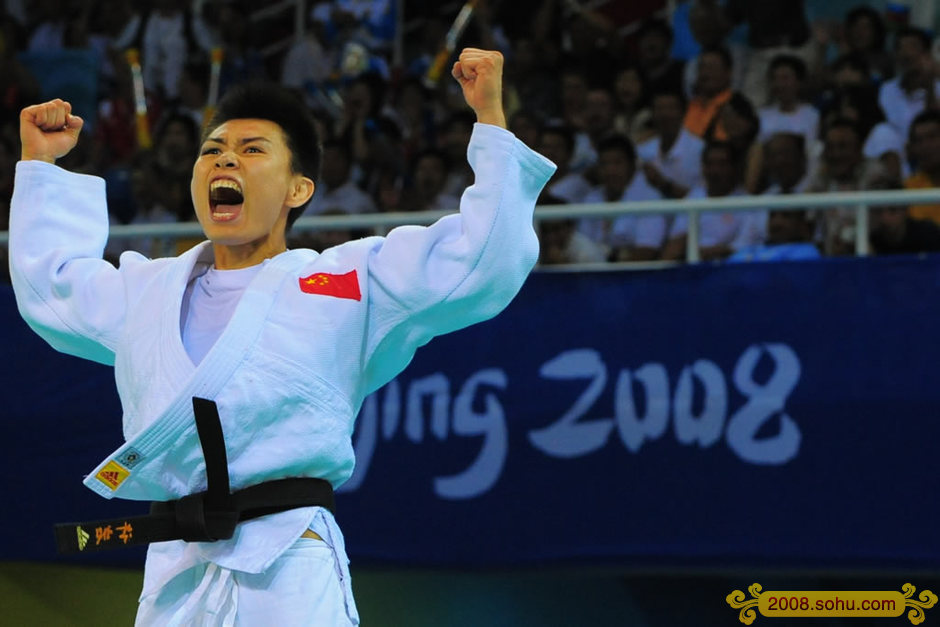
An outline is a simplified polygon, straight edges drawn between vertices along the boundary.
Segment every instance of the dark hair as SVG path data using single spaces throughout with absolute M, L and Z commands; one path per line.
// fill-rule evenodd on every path
M 598 156 L 603 152 L 614 150 L 620 151 L 630 161 L 635 164 L 636 160 L 636 155 L 635 148 L 631 140 L 627 136 L 617 133 L 605 136 L 598 144 L 596 150 Z
M 569 153 L 573 155 L 575 148 L 575 137 L 573 129 L 562 122 L 553 120 L 547 123 L 543 124 L 540 130 L 540 137 L 549 134 L 556 135 L 562 139 Z
M 721 58 L 725 66 L 729 70 L 733 68 L 733 58 L 728 48 L 722 45 L 708 47 L 702 50 L 700 54 L 700 58 L 707 54 L 716 54 Z
M 866 77 L 870 77 L 870 65 L 864 56 L 858 52 L 851 52 L 838 57 L 831 63 L 830 67 L 831 73 L 837 73 L 846 68 L 852 69 L 856 70 Z
M 674 98 L 679 101 L 683 110 L 687 109 L 688 101 L 684 93 L 680 90 L 668 88 L 662 88 L 655 90 L 650 94 L 649 99 L 650 105 L 652 105 L 658 97 L 669 97 Z
M 861 146 L 865 138 L 858 123 L 849 118 L 839 116 L 828 122 L 822 132 L 822 138 L 825 139 L 829 132 L 835 129 L 843 128 L 851 130 L 856 136 Z
M 848 29 L 861 19 L 869 19 L 873 26 L 875 32 L 873 48 L 880 50 L 884 48 L 886 37 L 886 30 L 884 22 L 880 14 L 874 9 L 868 6 L 862 5 L 849 10 L 844 19 L 844 24 Z
M 273 83 L 247 82 L 231 87 L 219 102 L 215 112 L 203 132 L 202 141 L 206 140 L 217 127 L 230 120 L 241 119 L 261 119 L 275 123 L 282 129 L 286 144 L 291 153 L 291 170 L 315 181 L 319 179 L 321 156 L 320 140 L 313 115 L 299 97 L 287 88 Z M 291 226 L 306 208 L 305 204 L 288 211 L 287 228 Z
M 775 71 L 781 67 L 788 67 L 792 69 L 800 82 L 804 81 L 807 74 L 807 68 L 805 62 L 801 59 L 793 55 L 785 54 L 774 56 L 768 67 L 768 76 L 772 76 Z
M 701 155 L 701 159 L 703 163 L 711 153 L 717 150 L 725 151 L 731 161 L 734 165 L 738 165 L 740 160 L 740 153 L 732 142 L 725 140 L 707 140 L 703 148 Z
M 909 127 L 908 137 L 908 141 L 913 142 L 914 140 L 914 133 L 915 127 L 931 123 L 940 125 L 940 111 L 933 109 L 926 109 L 917 115 L 912 121 Z
M 895 38 L 895 49 L 903 38 L 915 38 L 920 42 L 925 52 L 926 51 L 930 51 L 932 44 L 932 38 L 925 30 L 911 26 L 906 26 L 897 31 Z
M 165 137 L 167 130 L 172 124 L 177 123 L 181 124 L 195 147 L 197 148 L 200 141 L 200 133 L 198 125 L 192 116 L 178 110 L 170 110 L 162 115 L 157 122 L 154 132 L 154 137 L 155 143 L 159 143 Z
M 672 29 L 665 20 L 656 18 L 651 18 L 643 21 L 636 33 L 636 39 L 638 40 L 650 34 L 657 34 L 661 36 L 671 44 L 674 36 Z

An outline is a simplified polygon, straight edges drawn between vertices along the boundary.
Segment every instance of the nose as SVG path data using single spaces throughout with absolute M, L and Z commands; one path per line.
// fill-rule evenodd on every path
M 233 154 L 229 151 L 225 151 L 218 155 L 215 161 L 214 167 L 219 169 L 224 168 L 234 168 L 237 164 L 236 160 Z

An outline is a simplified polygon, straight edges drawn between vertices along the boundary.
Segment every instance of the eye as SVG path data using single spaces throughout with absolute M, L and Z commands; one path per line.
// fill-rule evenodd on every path
M 258 147 L 256 146 L 250 146 L 246 148 L 246 152 L 255 153 L 260 153 L 264 152 Z
M 206 147 L 201 153 L 201 155 L 218 154 L 219 154 L 220 150 L 219 148 L 215 147 Z

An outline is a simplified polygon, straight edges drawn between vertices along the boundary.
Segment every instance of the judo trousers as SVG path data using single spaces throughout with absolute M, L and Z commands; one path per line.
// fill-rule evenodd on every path
M 340 556 L 328 542 L 302 536 L 263 573 L 254 574 L 231 570 L 212 563 L 200 564 L 182 572 L 153 594 L 141 598 L 135 625 L 141 627 L 161 626 L 236 627 L 265 627 L 273 625 L 280 627 L 342 627 L 359 625 L 359 619 L 352 594 L 349 572 L 344 550 Z

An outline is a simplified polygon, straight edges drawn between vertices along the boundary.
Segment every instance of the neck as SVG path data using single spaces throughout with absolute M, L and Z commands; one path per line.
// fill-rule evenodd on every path
M 270 237 L 246 244 L 232 245 L 213 243 L 214 259 L 215 268 L 222 270 L 240 269 L 260 264 L 265 260 L 274 257 L 287 250 L 285 237 Z
M 670 150 L 677 140 L 681 128 L 676 128 L 663 132 L 660 136 L 660 151 L 664 154 Z

